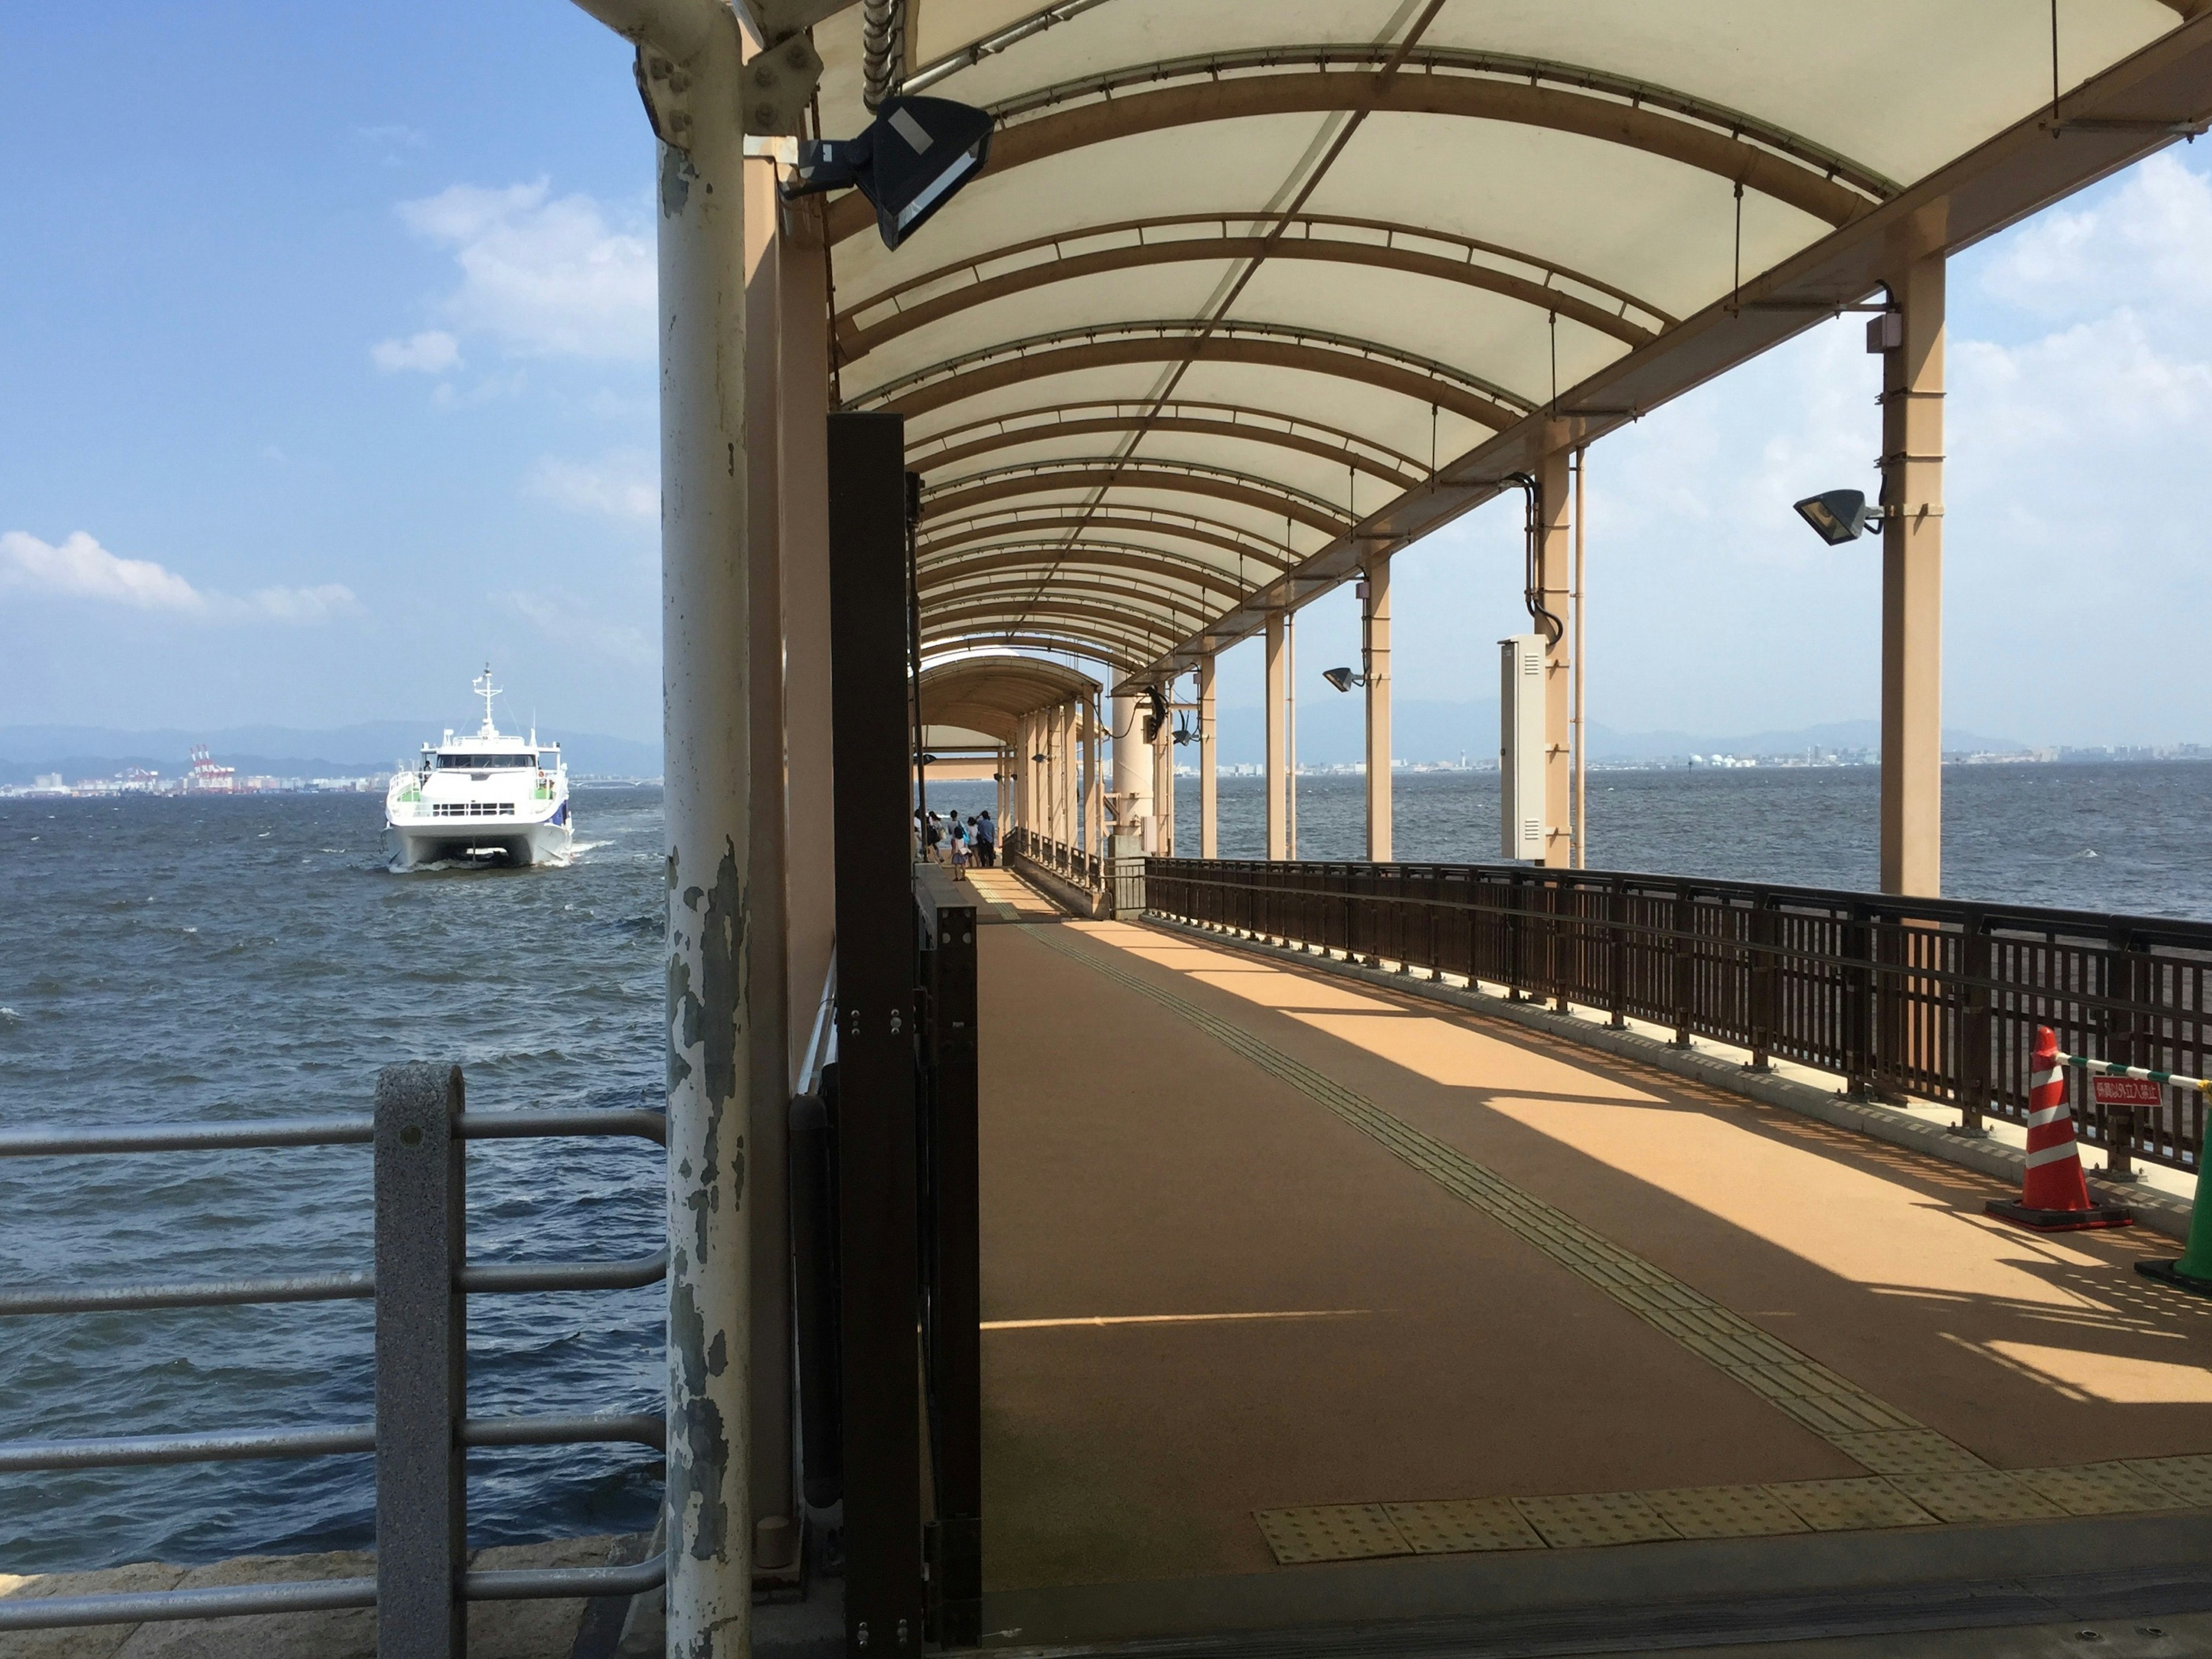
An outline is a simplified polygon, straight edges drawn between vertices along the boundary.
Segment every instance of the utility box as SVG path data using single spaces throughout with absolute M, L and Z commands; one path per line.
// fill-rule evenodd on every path
M 1500 712 L 1501 715 L 1500 770 L 1501 854 L 1505 859 L 1541 861 L 1546 853 L 1545 651 L 1542 635 L 1527 633 L 1501 640 Z

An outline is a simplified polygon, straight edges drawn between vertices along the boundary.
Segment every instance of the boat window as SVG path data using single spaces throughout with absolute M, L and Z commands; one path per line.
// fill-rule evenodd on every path
M 535 757 L 526 754 L 442 754 L 437 763 L 442 769 L 472 770 L 533 767 L 536 763 Z

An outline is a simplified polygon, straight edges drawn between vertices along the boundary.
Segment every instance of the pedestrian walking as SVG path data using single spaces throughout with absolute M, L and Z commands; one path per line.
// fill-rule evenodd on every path
M 981 866 L 986 868 L 996 868 L 996 831 L 988 810 L 985 809 L 980 813 L 975 828 L 976 849 Z
M 948 832 L 952 864 L 956 879 L 964 878 L 969 860 L 970 852 L 967 830 L 957 812 L 951 814 Z

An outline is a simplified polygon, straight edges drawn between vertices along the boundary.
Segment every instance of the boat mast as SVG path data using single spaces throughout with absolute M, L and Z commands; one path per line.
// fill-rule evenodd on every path
M 484 722 L 478 734 L 480 738 L 491 738 L 498 736 L 493 716 L 493 700 L 501 690 L 492 684 L 490 665 L 488 661 L 483 675 L 472 682 L 472 689 L 484 699 L 486 706 Z

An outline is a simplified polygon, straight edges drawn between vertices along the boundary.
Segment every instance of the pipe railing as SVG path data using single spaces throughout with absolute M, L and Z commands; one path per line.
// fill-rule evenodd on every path
M 1853 1094 L 1954 1104 L 1970 1133 L 1988 1116 L 2026 1122 L 2034 1027 L 2051 1025 L 2067 1051 L 2183 1076 L 2203 1075 L 2212 1055 L 2212 924 L 1777 885 L 1521 866 L 1276 862 L 1150 859 L 1143 901 L 1150 913 L 1212 928 L 1502 988 L 1514 997 L 1602 1010 L 1617 1027 L 1634 1018 L 1668 1029 L 1680 1047 L 1698 1036 L 1748 1051 L 1754 1069 L 1781 1058 L 1839 1075 Z M 2158 1108 L 2076 1107 L 2081 1137 L 2110 1150 L 2121 1171 L 2132 1158 L 2194 1172 L 2203 1145 L 2207 1099 L 2194 1091 L 2171 1090 Z
M 1105 863 L 1098 853 L 1039 836 L 1018 824 L 1005 831 L 1004 849 L 1007 858 L 1020 857 L 1094 892 L 1103 890 L 1107 884 Z
M 208 1124 L 156 1124 L 0 1133 L 0 1159 L 372 1145 L 374 1158 L 376 1267 L 370 1271 L 143 1285 L 27 1287 L 0 1291 L 0 1317 L 363 1298 L 377 1302 L 377 1406 L 374 1423 L 0 1443 L 0 1474 L 374 1454 L 377 1459 L 378 1569 L 374 1577 L 0 1601 L 0 1632 L 408 1604 L 441 1607 L 458 1621 L 456 1601 L 635 1595 L 663 1582 L 663 1559 L 618 1567 L 467 1571 L 465 1536 L 450 1530 L 465 1518 L 466 1449 L 630 1443 L 665 1453 L 665 1417 L 650 1413 L 478 1418 L 465 1415 L 465 1340 L 461 1317 L 433 1332 L 420 1319 L 394 1318 L 393 1302 L 462 1306 L 469 1295 L 635 1288 L 665 1278 L 667 1249 L 634 1261 L 487 1265 L 465 1261 L 462 1146 L 470 1141 L 599 1136 L 639 1137 L 665 1146 L 665 1119 L 647 1110 L 464 1111 L 459 1067 L 393 1066 L 380 1076 L 374 1115 Z M 421 1548 L 424 1532 L 439 1534 L 434 1550 Z

